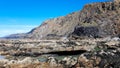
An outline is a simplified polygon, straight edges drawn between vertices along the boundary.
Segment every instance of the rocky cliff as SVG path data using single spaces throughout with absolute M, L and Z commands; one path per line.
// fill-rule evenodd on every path
M 67 15 L 67 16 L 60 17 L 48 20 L 43 22 L 42 25 L 39 26 L 35 28 L 29 32 L 25 34 L 19 34 L 6 37 L 7 38 L 30 38 L 34 39 L 51 38 L 68 37 L 94 37 L 92 38 L 98 37 L 115 36 L 116 36 L 120 35 L 120 2 L 115 0 L 116 1 L 111 2 L 107 2 L 97 3 L 89 4 L 85 5 L 83 9 L 81 11 L 75 12 L 72 13 Z

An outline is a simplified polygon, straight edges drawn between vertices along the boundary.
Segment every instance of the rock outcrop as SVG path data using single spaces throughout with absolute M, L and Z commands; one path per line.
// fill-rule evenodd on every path
M 120 66 L 120 57 L 119 59 L 120 55 L 120 53 L 119 55 L 120 51 L 114 50 L 101 50 L 96 52 L 90 53 L 85 53 L 80 56 L 79 55 L 78 62 L 76 65 L 78 67 L 89 68 L 87 67 L 92 68 L 119 68 Z

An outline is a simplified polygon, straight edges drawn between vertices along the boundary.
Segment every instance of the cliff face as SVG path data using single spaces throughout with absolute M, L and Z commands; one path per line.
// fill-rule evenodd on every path
M 55 37 L 55 38 L 63 36 L 73 36 L 71 37 L 75 36 L 79 36 L 96 37 L 101 37 L 112 36 L 119 35 L 120 33 L 120 2 L 118 1 L 113 1 L 115 2 L 111 2 L 95 3 L 86 5 L 82 10 L 83 11 L 80 11 L 69 14 L 66 16 L 61 17 L 48 20 L 44 22 L 43 23 L 43 24 L 36 28 L 31 31 L 30 32 L 23 35 L 22 36 L 22 38 L 30 38 L 37 39 Z M 15 35 L 20 38 L 21 36 L 22 35 Z M 8 38 L 10 38 L 9 36 Z
M 82 35 L 80 34 L 86 35 L 86 33 L 87 32 L 88 32 L 87 34 L 89 34 L 89 36 L 98 37 L 103 37 L 110 36 L 119 35 L 120 33 L 120 18 L 119 20 L 120 14 L 120 2 L 107 2 L 103 3 L 98 3 L 86 5 L 80 13 L 79 20 L 79 26 L 83 26 L 84 28 L 85 29 L 81 28 L 82 27 L 76 29 L 77 31 L 75 32 L 78 32 L 77 35 Z M 96 26 L 96 29 L 92 29 L 94 27 L 95 28 Z M 89 29 L 87 29 L 88 27 L 89 27 Z M 90 28 L 90 27 L 92 27 L 91 29 Z M 92 35 L 91 33 L 92 31 Z M 85 28 L 86 26 L 86 29 Z

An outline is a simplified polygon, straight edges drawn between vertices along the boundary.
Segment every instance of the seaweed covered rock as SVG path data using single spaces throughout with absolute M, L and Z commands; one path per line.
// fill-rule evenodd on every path
M 60 64 L 62 64 L 64 68 L 70 68 L 74 66 L 77 62 L 77 58 L 70 56 L 66 57 L 65 58 L 61 60 Z
M 80 57 L 79 55 L 78 62 L 75 66 L 76 67 L 80 67 L 89 68 L 87 67 L 92 68 L 96 67 L 99 68 L 119 68 L 120 66 L 120 57 L 119 59 L 120 55 L 120 51 L 118 50 L 103 50 L 95 52 L 90 52 L 82 54 Z

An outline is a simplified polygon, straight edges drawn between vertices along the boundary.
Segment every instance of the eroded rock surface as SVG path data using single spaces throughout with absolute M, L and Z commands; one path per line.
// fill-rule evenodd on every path
M 47 66 L 46 68 L 50 67 L 57 68 L 57 67 L 64 68 L 71 68 L 71 67 L 75 68 L 79 67 L 88 68 L 86 67 L 92 68 L 96 67 L 100 68 L 113 67 L 119 67 L 120 59 L 119 61 L 120 53 L 120 41 L 119 37 L 107 37 L 105 38 L 90 39 L 76 40 L 68 40 L 64 41 L 60 40 L 27 40 L 1 40 L 0 43 L 1 52 L 0 54 L 6 56 L 6 59 L 0 60 L 0 62 L 1 66 L 5 67 L 8 66 L 12 68 L 17 67 L 15 66 L 19 65 L 18 68 L 20 68 L 30 66 L 30 64 L 36 68 Z M 43 58 L 34 58 L 37 57 L 40 56 Z

